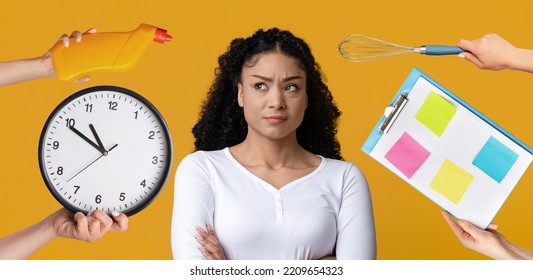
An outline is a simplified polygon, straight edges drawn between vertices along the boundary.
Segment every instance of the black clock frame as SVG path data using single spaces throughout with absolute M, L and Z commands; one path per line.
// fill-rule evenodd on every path
M 131 216 L 143 210 L 151 204 L 162 191 L 168 179 L 172 165 L 172 161 L 173 149 L 170 131 L 166 122 L 155 106 L 143 96 L 131 90 L 119 86 L 103 85 L 83 89 L 71 95 L 61 102 L 52 112 L 49 116 L 44 125 L 40 135 L 38 153 L 38 157 L 40 172 L 46 186 L 55 199 L 63 206 L 73 212 L 82 212 L 86 215 L 88 212 L 72 205 L 58 194 L 52 183 L 49 179 L 46 173 L 43 155 L 43 149 L 45 145 L 45 136 L 47 129 L 56 115 L 58 113 L 68 104 L 81 96 L 100 91 L 113 91 L 128 95 L 140 101 L 152 111 L 163 127 L 163 134 L 168 144 L 168 148 L 165 155 L 168 160 L 162 174 L 162 178 L 159 183 L 155 188 L 155 191 L 140 204 L 133 208 L 123 211 L 124 215 Z

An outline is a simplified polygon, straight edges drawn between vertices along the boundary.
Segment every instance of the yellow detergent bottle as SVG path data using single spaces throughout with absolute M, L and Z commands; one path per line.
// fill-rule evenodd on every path
M 163 43 L 172 40 L 172 36 L 168 35 L 166 30 L 150 25 L 142 23 L 139 27 L 132 31 L 128 32 L 100 32 L 83 35 L 81 42 L 76 42 L 74 37 L 69 39 L 69 46 L 67 47 L 60 41 L 52 48 L 51 52 L 57 77 L 60 80 L 68 81 L 78 79 L 96 71 L 114 71 L 119 72 L 129 70 L 136 64 L 151 42 Z

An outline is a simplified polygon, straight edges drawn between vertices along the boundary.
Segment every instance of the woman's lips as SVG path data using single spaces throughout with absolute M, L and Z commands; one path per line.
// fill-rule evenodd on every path
M 269 116 L 265 117 L 265 119 L 268 123 L 273 124 L 278 124 L 283 122 L 287 120 L 287 117 L 285 116 Z

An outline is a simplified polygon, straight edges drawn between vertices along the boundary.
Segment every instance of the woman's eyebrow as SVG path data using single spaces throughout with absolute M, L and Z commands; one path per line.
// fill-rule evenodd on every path
M 303 76 L 296 75 L 294 76 L 290 76 L 282 79 L 283 82 L 285 82 L 298 79 L 303 79 Z M 252 77 L 256 77 L 257 78 L 268 82 L 272 82 L 273 80 L 273 78 L 266 77 L 261 75 L 253 74 Z

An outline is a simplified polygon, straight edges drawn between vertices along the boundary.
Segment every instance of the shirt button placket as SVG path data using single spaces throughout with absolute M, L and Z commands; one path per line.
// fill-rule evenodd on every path
M 279 191 L 275 193 L 276 214 L 276 222 L 283 222 L 283 203 L 281 195 Z

